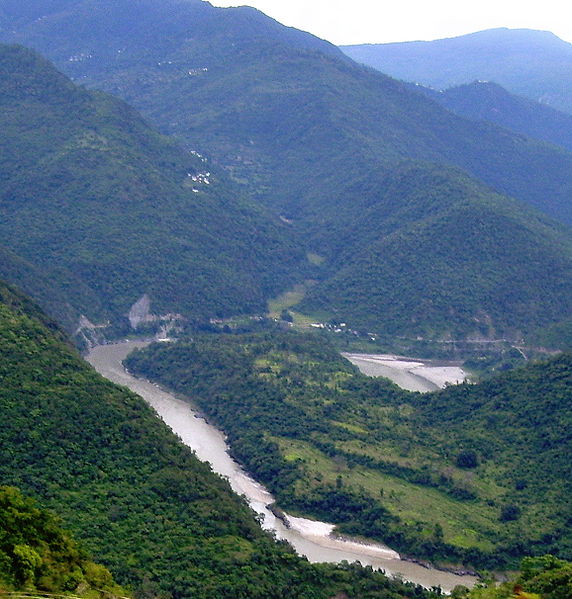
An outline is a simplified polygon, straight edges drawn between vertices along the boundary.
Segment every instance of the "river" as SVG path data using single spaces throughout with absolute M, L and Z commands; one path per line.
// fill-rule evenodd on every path
M 380 544 L 366 544 L 336 538 L 330 535 L 334 525 L 286 515 L 289 522 L 289 528 L 266 507 L 275 501 L 271 494 L 242 469 L 228 454 L 224 435 L 217 429 L 206 422 L 190 405 L 148 381 L 133 377 L 122 367 L 122 362 L 132 350 L 146 346 L 146 342 L 129 341 L 121 343 L 99 346 L 91 350 L 86 359 L 101 374 L 110 380 L 131 389 L 151 405 L 162 419 L 200 459 L 210 463 L 214 471 L 228 479 L 233 491 L 245 496 L 253 510 L 263 517 L 262 528 L 273 531 L 278 538 L 287 540 L 300 555 L 304 555 L 312 562 L 329 562 L 338 563 L 344 560 L 351 562 L 357 561 L 427 587 L 440 586 L 446 593 L 460 583 L 471 587 L 476 581 L 475 577 L 457 575 L 424 567 L 418 564 L 400 559 L 398 553 Z
M 404 389 L 411 391 L 428 392 L 443 388 L 448 384 L 458 384 L 464 381 L 468 375 L 460 366 L 460 362 L 443 362 L 415 359 L 386 354 L 373 354 L 343 353 L 342 355 L 359 368 L 362 373 L 373 377 L 382 376 L 388 378 Z

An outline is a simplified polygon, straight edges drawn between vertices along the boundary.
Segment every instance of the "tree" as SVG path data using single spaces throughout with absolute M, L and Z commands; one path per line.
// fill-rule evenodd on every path
M 476 453 L 472 450 L 465 450 L 460 453 L 457 457 L 456 464 L 459 468 L 470 469 L 478 467 L 478 458 Z

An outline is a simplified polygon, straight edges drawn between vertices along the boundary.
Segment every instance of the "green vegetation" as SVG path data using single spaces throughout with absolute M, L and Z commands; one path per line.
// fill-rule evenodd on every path
M 545 103 L 537 102 L 521 96 L 514 95 L 495 83 L 482 81 L 475 82 L 458 86 L 439 92 L 416 85 L 415 90 L 422 92 L 457 114 L 473 120 L 485 120 L 526 136 L 548 142 L 572 150 L 572 115 L 556 110 Z
M 452 599 L 568 599 L 572 594 L 572 563 L 557 559 L 550 554 L 535 558 L 526 558 L 521 562 L 520 575 L 516 578 L 500 585 L 493 584 L 487 585 L 480 585 L 471 591 L 460 587 L 456 588 L 451 595 Z
M 175 143 L 152 131 L 130 107 L 105 95 L 76 87 L 41 57 L 20 47 L 0 47 L 0 123 L 3 133 L 0 143 L 0 234 L 4 245 L 42 273 L 42 278 L 54 281 L 53 297 L 46 298 L 39 286 L 29 285 L 31 277 L 23 268 L 3 268 L 2 273 L 34 294 L 50 312 L 69 325 L 70 315 L 64 314 L 66 304 L 71 304 L 71 315 L 84 314 L 95 322 L 109 320 L 124 324 L 129 307 L 147 293 L 153 314 L 179 314 L 196 319 L 265 310 L 266 299 L 289 287 L 306 261 L 305 252 L 298 247 L 286 225 L 260 208 L 243 199 L 233 184 L 200 156 L 184 152 Z
M 310 312 L 327 311 L 356 328 L 384 335 L 435 340 L 473 338 L 518 341 L 538 328 L 561 320 L 571 313 L 570 291 L 563 291 L 572 284 L 572 238 L 569 230 L 511 200 L 495 195 L 457 170 L 410 162 L 373 185 L 364 184 L 355 191 L 360 200 L 353 205 L 354 213 L 332 222 L 326 242 L 331 248 L 329 277 L 309 290 L 305 299 L 296 309 Z
M 173 134 L 216 160 L 248 185 L 249 193 L 276 208 L 293 223 L 320 218 L 320 210 L 335 192 L 382 170 L 390 169 L 405 157 L 459 166 L 502 193 L 524 200 L 571 224 L 572 212 L 568 201 L 571 185 L 572 155 L 483 123 L 476 123 L 460 118 L 389 77 L 353 63 L 332 45 L 310 35 L 284 27 L 251 8 L 220 9 L 198 1 L 189 2 L 141 0 L 137 23 L 132 22 L 129 0 L 99 2 L 88 0 L 79 5 L 71 0 L 48 4 L 43 0 L 31 0 L 23 7 L 11 2 L 3 12 L 2 39 L 31 46 L 44 53 L 77 81 L 114 93 L 131 103 L 164 132 Z M 479 74 L 457 82 L 461 84 L 478 78 L 497 79 Z M 530 66 L 530 50 L 525 48 L 525 65 Z M 506 62 L 487 59 L 488 67 Z M 568 46 L 547 33 L 549 40 Z
M 0 487 L 0 592 L 11 590 L 19 590 L 54 593 L 71 592 L 82 597 L 89 598 L 125 596 L 126 592 L 115 584 L 109 571 L 105 568 L 92 562 L 88 561 L 73 539 L 61 529 L 59 521 L 50 513 L 37 507 L 32 500 L 23 496 L 17 489 L 9 487 Z
M 0 410 L 3 416 L 0 431 L 0 479 L 3 485 L 16 486 L 61 516 L 65 526 L 93 557 L 108 568 L 120 584 L 130 587 L 138 597 L 276 599 L 288 598 L 329 599 L 335 595 L 358 599 L 428 599 L 432 595 L 413 585 L 389 581 L 384 575 L 353 565 L 312 565 L 262 531 L 246 503 L 231 492 L 228 483 L 216 475 L 171 433 L 141 398 L 101 378 L 65 343 L 65 338 L 37 308 L 18 293 L 0 283 Z M 0 587 L 8 588 L 22 584 L 40 589 L 74 590 L 84 579 L 95 588 L 97 578 L 110 583 L 105 570 L 86 563 L 74 544 L 54 526 L 54 519 L 35 509 L 14 491 L 1 491 L 0 496 Z M 17 507 L 4 514 L 5 501 Z
M 296 305 L 303 299 L 306 293 L 306 285 L 298 284 L 293 289 L 286 291 L 268 302 L 268 313 L 270 317 L 278 318 L 283 311 L 287 310 Z
M 32 295 L 71 332 L 82 315 L 109 326 L 113 335 L 130 331 L 126 313 L 139 298 L 149 299 L 152 314 L 182 315 L 200 330 L 213 317 L 235 335 L 196 335 L 193 342 L 151 348 L 129 359 L 130 367 L 188 394 L 227 432 L 234 454 L 275 492 L 282 508 L 338 522 L 341 532 L 382 540 L 413 555 L 489 568 L 515 565 L 522 555 L 550 552 L 559 557 L 523 563 L 523 593 L 552 593 L 555 579 L 567 585 L 567 565 L 558 559 L 572 557 L 570 437 L 571 355 L 516 370 L 476 386 L 465 385 L 428 395 L 407 394 L 386 381 L 363 378 L 319 337 L 275 332 L 239 335 L 250 323 L 248 315 L 272 311 L 284 329 L 318 314 L 400 342 L 454 342 L 456 338 L 526 340 L 555 347 L 570 344 L 572 240 L 569 230 L 470 177 L 571 224 L 572 153 L 484 124 L 459 118 L 401 83 L 351 63 L 332 45 L 277 23 L 250 8 L 220 10 L 201 0 L 140 0 L 135 22 L 131 0 L 5 1 L 0 16 L 0 36 L 36 45 L 81 83 L 114 92 L 138 106 L 165 133 L 179 135 L 187 150 L 150 129 L 130 107 L 102 93 L 79 88 L 34 52 L 15 46 L 0 46 L 0 273 Z M 141 598 L 332 598 L 422 599 L 432 595 L 354 565 L 312 565 L 261 531 L 248 506 L 171 434 L 138 397 L 97 377 L 80 359 L 56 325 L 18 292 L 0 283 L 0 482 L 20 489 L 60 515 L 83 546 Z M 78 585 L 113 584 L 106 571 L 88 564 L 71 540 L 13 490 L 0 494 L 46 525 L 50 541 L 14 539 L 14 529 L 0 528 L 0 578 L 5 587 L 76 590 Z M 142 330 L 155 328 L 141 309 Z M 503 364 L 511 366 L 521 358 L 508 353 Z M 511 593 L 507 587 L 477 593 Z M 57 552 L 71 567 L 58 565 Z
M 319 280 L 294 313 L 322 314 L 385 337 L 431 340 L 504 339 L 514 342 L 570 316 L 570 233 L 499 193 L 514 197 L 561 221 L 572 224 L 572 153 L 489 124 L 460 118 L 402 83 L 351 62 L 329 43 L 281 26 L 253 9 L 218 9 L 204 2 L 141 2 L 137 23 L 133 23 L 128 0 L 103 3 L 63 1 L 55 5 L 33 0 L 24 7 L 9 5 L 3 13 L 4 37 L 28 43 L 43 51 L 78 81 L 113 92 L 132 103 L 165 133 L 176 135 L 189 148 L 198 149 L 240 181 L 244 193 L 282 217 L 268 223 L 266 215 L 237 210 L 235 202 L 222 203 L 202 191 L 149 213 L 149 204 L 129 212 L 135 231 L 125 231 L 126 216 L 114 215 L 116 226 L 88 230 L 93 242 L 70 242 L 65 260 L 90 283 L 97 281 L 97 298 L 121 316 L 146 291 L 159 312 L 180 312 L 201 318 L 224 317 L 243 312 L 264 311 L 266 301 L 308 278 Z M 180 197 L 187 172 L 197 173 L 202 164 L 181 165 L 174 157 L 144 162 L 146 176 L 124 182 L 126 167 L 119 174 L 119 186 L 146 198 Z M 209 193 L 234 194 L 216 167 Z M 99 137 L 82 135 L 81 148 L 100 149 Z M 35 264 L 39 239 L 32 254 L 26 240 L 27 253 L 11 244 L 16 252 Z M 153 173 L 160 188 L 140 189 Z M 32 178 L 36 197 L 46 175 Z M 61 257 L 63 250 L 42 241 L 43 247 Z M 125 240 L 122 247 L 110 242 L 110 232 Z M 122 140 L 136 153 L 140 139 Z M 113 247 L 113 255 L 99 256 L 100 247 Z M 65 173 L 75 165 L 66 152 Z M 181 226 L 187 216 L 194 224 L 189 230 Z M 115 194 L 114 210 L 125 200 Z
M 193 341 L 166 346 L 158 344 L 129 356 L 128 367 L 189 396 L 226 432 L 234 455 L 274 492 L 281 507 L 336 522 L 342 532 L 379 539 L 408 554 L 493 568 L 510 565 L 523 555 L 550 552 L 568 559 L 572 554 L 569 501 L 571 474 L 569 430 L 572 416 L 569 390 L 572 383 L 572 355 L 512 371 L 477 385 L 463 385 L 428 394 L 407 393 L 385 380 L 362 376 L 317 335 L 262 333 L 254 335 L 193 336 Z
M 70 335 L 76 331 L 80 315 L 77 309 L 70 304 L 65 290 L 60 286 L 59 282 L 48 276 L 39 268 L 31 264 L 10 251 L 0 246 L 0 279 L 17 283 L 18 287 L 29 297 L 33 297 L 46 313 L 51 315 Z

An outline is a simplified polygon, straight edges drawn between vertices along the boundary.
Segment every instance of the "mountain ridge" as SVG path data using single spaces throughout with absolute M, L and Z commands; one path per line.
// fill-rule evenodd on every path
M 480 81 L 452 87 L 440 92 L 421 86 L 414 86 L 416 90 L 435 100 L 452 112 L 473 120 L 485 120 L 529 137 L 545 141 L 572 150 L 572 115 L 557 110 L 547 105 L 511 93 L 496 83 Z
M 571 280 L 571 240 L 568 228 L 526 208 L 515 201 L 500 197 L 455 169 L 413 162 L 405 163 L 377 185 L 368 186 L 368 181 L 359 188 L 361 201 L 354 206 L 354 212 L 330 217 L 323 244 L 330 248 L 324 267 L 329 274 L 310 288 L 296 310 L 319 314 L 329 313 L 335 320 L 348 322 L 351 327 L 376 333 L 387 339 L 391 336 L 430 339 L 438 343 L 447 339 L 480 338 L 489 340 L 503 338 L 520 343 L 539 327 L 561 320 L 570 310 L 564 290 Z M 324 238 L 324 231 L 315 230 L 316 241 Z
M 3 137 L 0 147 L 0 176 L 3 181 L 0 203 L 2 239 L 5 247 L 55 279 L 76 311 L 96 322 L 126 323 L 126 313 L 146 293 L 153 299 L 155 314 L 180 313 L 192 318 L 260 311 L 277 288 L 284 285 L 305 262 L 304 254 L 292 240 L 292 233 L 278 218 L 244 198 L 236 187 L 203 156 L 183 151 L 176 143 L 151 130 L 133 108 L 104 94 L 79 88 L 37 54 L 16 46 L 1 46 L 3 61 L 0 73 Z M 18 284 L 17 269 L 12 269 L 13 282 Z
M 478 80 L 491 81 L 501 85 L 512 92 L 546 104 L 568 113 L 572 112 L 572 105 L 569 99 L 572 83 L 569 73 L 572 62 L 572 45 L 550 32 L 527 29 L 498 28 L 485 30 L 465 35 L 431 41 L 424 41 L 346 46 L 341 48 L 353 59 L 404 80 L 422 84 L 440 90 Z
M 291 207 L 292 213 L 324 196 L 320 188 L 335 185 L 341 173 L 366 172 L 405 158 L 455 164 L 503 193 L 528 202 L 558 218 L 572 224 L 572 208 L 568 210 L 572 184 L 563 173 L 572 171 L 572 156 L 497 129 L 462 119 L 428 101 L 421 101 L 400 83 L 338 56 L 329 43 L 282 26 L 257 11 L 247 10 L 259 29 L 243 25 L 241 9 L 222 9 L 196 4 L 141 2 L 141 19 L 154 19 L 154 28 L 129 30 L 128 46 L 121 28 L 130 25 L 124 14 L 131 8 L 124 1 L 110 5 L 105 18 L 113 23 L 104 37 L 98 34 L 98 19 L 86 9 L 94 0 L 84 0 L 79 8 L 68 0 L 67 21 L 44 19 L 13 31 L 18 10 L 5 11 L 3 39 L 26 43 L 46 53 L 66 73 L 89 87 L 100 87 L 132 103 L 161 130 L 182 140 L 189 147 L 208 155 L 240 179 L 248 180 L 247 193 L 272 207 L 284 210 L 292 200 L 301 199 Z M 77 22 L 87 26 L 87 40 L 77 34 Z M 171 22 L 170 10 L 182 11 L 178 23 Z M 46 6 L 39 0 L 34 0 L 33 6 Z M 299 44 L 299 35 L 311 45 Z M 544 172 L 543 178 L 530 174 Z
M 114 3 L 106 19 L 115 21 L 106 39 L 100 38 L 99 54 L 90 56 L 89 42 L 79 39 L 69 22 L 74 16 L 86 26 L 97 18 L 87 10 L 94 0 L 84 0 L 80 7 L 70 3 L 64 20 L 60 16 L 21 28 L 17 34 L 61 57 L 59 62 L 92 88 L 100 84 L 145 108 L 146 115 L 197 153 L 208 155 L 214 168 L 226 169 L 247 197 L 275 220 L 263 237 L 242 219 L 212 233 L 220 218 L 234 219 L 223 210 L 214 220 L 201 203 L 203 226 L 194 245 L 211 248 L 195 271 L 194 280 L 226 286 L 224 294 L 202 285 L 203 297 L 183 295 L 159 306 L 160 313 L 180 313 L 193 307 L 198 318 L 224 317 L 241 311 L 264 312 L 266 299 L 307 278 L 318 280 L 301 306 L 366 326 L 384 323 L 383 310 L 367 300 L 383 295 L 395 257 L 402 253 L 411 259 L 401 261 L 399 285 L 416 293 L 399 295 L 403 333 L 441 338 L 456 334 L 471 335 L 489 323 L 489 331 L 509 331 L 511 340 L 569 314 L 566 305 L 568 234 L 522 208 L 536 227 L 552 231 L 545 242 L 527 226 L 519 228 L 541 259 L 547 293 L 543 294 L 533 265 L 520 259 L 515 238 L 505 239 L 494 223 L 495 214 L 515 225 L 519 208 L 496 191 L 528 203 L 563 222 L 572 223 L 572 153 L 487 123 L 461 118 L 395 80 L 332 54 L 320 40 L 299 34 L 315 48 L 301 47 L 294 32 L 283 30 L 278 43 L 274 31 L 281 26 L 252 11 L 246 11 L 260 29 L 241 29 L 243 12 L 174 2 L 161 5 L 146 0 L 139 5 L 147 18 L 158 18 L 158 32 L 172 31 L 170 39 L 153 30 L 129 29 L 125 2 Z M 104 284 L 106 293 L 130 286 L 138 290 L 115 311 L 124 313 L 139 299 L 166 291 L 161 281 L 146 287 L 124 275 Z M 467 219 L 477 228 L 482 207 L 490 209 L 486 218 L 495 239 L 483 224 L 472 248 L 460 247 L 457 232 Z M 427 321 L 407 320 L 407 297 L 419 306 L 430 300 L 429 286 L 441 301 L 425 313 Z M 504 280 L 515 281 L 515 263 L 521 267 L 520 294 L 502 296 L 503 315 L 498 312 L 491 297 L 498 297 Z M 474 248 L 505 244 L 515 252 L 496 253 L 497 261 L 478 272 L 480 256 Z M 234 259 L 218 264 L 240 240 L 241 280 L 227 277 Z M 423 231 L 425 270 L 419 273 L 412 258 L 416 231 Z M 470 254 L 476 262 L 459 278 L 446 265 Z M 455 299 L 457 324 L 447 327 L 447 300 Z M 326 258 L 320 266 L 304 263 L 306 251 Z M 514 322 L 513 315 L 529 313 L 530 322 Z M 191 243 L 178 230 L 176 247 Z M 566 275 L 562 284 L 548 276 L 555 271 Z M 413 161 L 410 184 L 401 176 Z M 421 284 L 432 269 L 436 270 L 430 286 Z M 142 215 L 149 234 L 154 218 Z M 232 307 L 232 293 L 239 297 L 241 306 Z M 188 20 L 171 21 L 182 10 Z M 348 270 L 359 267 L 348 286 Z M 377 202 L 388 209 L 388 215 L 374 208 Z M 95 265 L 81 265 L 90 277 Z M 394 210 L 397 199 L 404 202 L 404 210 Z M 170 271 L 161 253 L 160 269 Z M 408 273 L 417 278 L 415 285 L 406 280 Z M 174 177 L 185 177 L 182 164 Z M 450 212 L 453 201 L 464 208 Z M 268 256 L 266 241 L 275 250 Z M 259 268 L 246 267 L 254 259 Z M 131 44 L 124 52 L 126 35 Z M 198 18 L 188 25 L 191 13 Z M 92 40 L 101 34 L 94 28 Z M 455 216 L 446 224 L 446 214 Z

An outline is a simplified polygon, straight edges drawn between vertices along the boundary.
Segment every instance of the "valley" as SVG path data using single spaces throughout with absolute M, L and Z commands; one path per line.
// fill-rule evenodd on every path
M 366 47 L 369 58 L 385 53 L 411 77 L 358 64 L 348 50 L 276 21 L 251 7 L 221 8 L 196 0 L 0 0 L 0 504 L 0 591 L 61 592 L 98 599 L 96 587 L 142 599 L 435 599 L 450 591 L 454 599 L 568 599 L 572 591 L 572 437 L 572 118 L 568 106 L 572 46 L 547 32 L 499 29 L 433 42 Z M 18 535 L 14 505 L 40 524 L 36 539 Z M 473 588 L 477 571 L 487 585 L 491 571 L 511 579 L 498 587 Z M 430 78 L 434 71 L 457 79 L 448 90 Z M 466 77 L 490 65 L 489 75 Z M 41 539 L 51 529 L 55 546 Z
M 527 546 L 545 547 L 547 551 L 567 551 L 567 534 L 561 528 L 570 514 L 560 506 L 567 492 L 566 429 L 571 414 L 566 400 L 569 381 L 568 354 L 547 364 L 520 368 L 475 385 L 464 384 L 425 394 L 406 392 L 384 379 L 363 376 L 318 334 L 266 330 L 262 332 L 196 335 L 173 344 L 155 344 L 128 357 L 127 367 L 191 399 L 227 435 L 232 454 L 276 496 L 279 508 L 319 519 L 333 518 L 343 534 L 356 534 L 390 544 L 398 552 L 447 563 L 463 563 L 481 568 L 494 563 L 511 564 L 520 550 L 514 535 L 525 525 Z M 515 449 L 503 433 L 504 429 L 528 435 L 529 444 Z M 549 478 L 540 463 L 552 462 Z
M 156 316 L 177 313 L 196 321 L 259 313 L 267 300 L 309 279 L 316 281 L 297 307 L 305 314 L 324 313 L 355 327 L 393 338 L 406 337 L 428 341 L 507 338 L 513 342 L 527 341 L 556 326 L 572 314 L 569 284 L 572 279 L 571 190 L 572 154 L 564 148 L 456 114 L 393 78 L 356 64 L 328 42 L 286 27 L 247 7 L 223 10 L 204 2 L 169 0 L 158 7 L 155 0 L 140 0 L 139 19 L 130 20 L 130 2 L 85 0 L 81 5 L 30 0 L 24 9 L 11 2 L 0 23 L 0 40 L 24 44 L 44 53 L 77 84 L 111 93 L 134 105 L 155 128 L 180 140 L 178 149 L 146 134 L 128 118 L 110 118 L 115 127 L 93 139 L 84 132 L 77 140 L 70 130 L 65 157 L 50 155 L 39 141 L 34 150 L 56 171 L 39 181 L 29 172 L 27 188 L 11 182 L 15 194 L 29 199 L 13 216 L 18 226 L 1 231 L 10 250 L 34 263 L 44 244 L 43 267 L 65 269 L 53 278 L 66 278 L 66 290 L 74 289 L 73 307 L 95 323 L 110 320 L 116 334 L 127 331 L 123 314 L 146 293 Z M 113 171 L 121 185 L 83 189 L 84 176 L 63 188 L 69 206 L 68 235 L 79 228 L 107 240 L 119 235 L 122 260 L 96 251 L 93 243 L 72 238 L 60 249 L 55 238 L 62 230 L 41 220 L 34 194 L 41 188 L 48 213 L 54 207 L 58 176 L 77 160 L 80 166 L 87 151 L 105 182 Z M 146 226 L 119 232 L 98 212 L 110 190 L 116 216 L 135 210 Z M 30 143 L 26 131 L 9 124 L 6 156 L 23 156 L 17 149 Z M 122 166 L 101 159 L 121 156 L 127 142 L 146 146 Z M 57 99 L 40 95 L 41 101 L 28 109 L 51 116 Z M 31 239 L 20 234 L 29 215 L 42 225 Z M 102 152 L 101 140 L 124 140 L 113 152 Z M 61 139 L 58 121 L 44 121 L 53 139 Z M 125 109 L 107 99 L 111 112 L 125 116 Z M 24 112 L 11 117 L 21 124 L 34 117 Z M 155 268 L 144 267 L 139 258 L 147 252 Z M 89 208 L 74 197 L 94 197 Z M 568 342 L 562 335 L 555 340 L 559 349 Z M 138 131 L 138 142 L 128 137 L 127 131 Z M 208 172 L 209 185 L 197 183 Z M 150 229 L 161 229 L 150 243 Z M 95 131 L 102 123 L 89 122 Z
M 229 455 L 224 436 L 214 427 L 208 424 L 190 404 L 169 394 L 155 385 L 140 378 L 135 378 L 124 370 L 122 362 L 133 349 L 146 347 L 147 343 L 134 341 L 95 347 L 86 358 L 102 375 L 116 383 L 126 386 L 142 397 L 151 405 L 158 415 L 196 454 L 198 458 L 211 464 L 214 471 L 227 479 L 235 492 L 246 497 L 251 508 L 262 517 L 262 528 L 274 532 L 279 539 L 287 540 L 299 554 L 305 556 L 312 562 L 329 562 L 338 563 L 344 560 L 350 562 L 359 561 L 365 566 L 370 565 L 391 575 L 397 575 L 428 588 L 439 586 L 447 593 L 459 584 L 472 586 L 476 578 L 469 576 L 459 576 L 426 568 L 412 562 L 400 560 L 397 553 L 383 546 L 352 542 L 330 536 L 332 525 L 284 515 L 287 525 L 267 507 L 276 501 L 267 490 L 248 475 Z
M 127 593 L 207 599 L 236 596 L 255 599 L 311 596 L 317 599 L 329 599 L 342 591 L 357 597 L 364 592 L 377 599 L 435 599 L 435 594 L 352 564 L 312 564 L 262 530 L 245 500 L 233 493 L 228 483 L 194 455 L 137 395 L 100 377 L 70 345 L 65 334 L 30 301 L 0 281 L 0 410 L 3 416 L 0 437 L 0 581 L 3 591 L 14 588 L 42 596 L 47 592 L 91 599 L 102 595 L 125 597 L 115 580 L 129 589 Z M 88 553 L 97 557 L 97 565 L 85 559 Z M 32 510 L 32 498 L 43 510 Z M 68 532 L 62 533 L 60 521 Z

